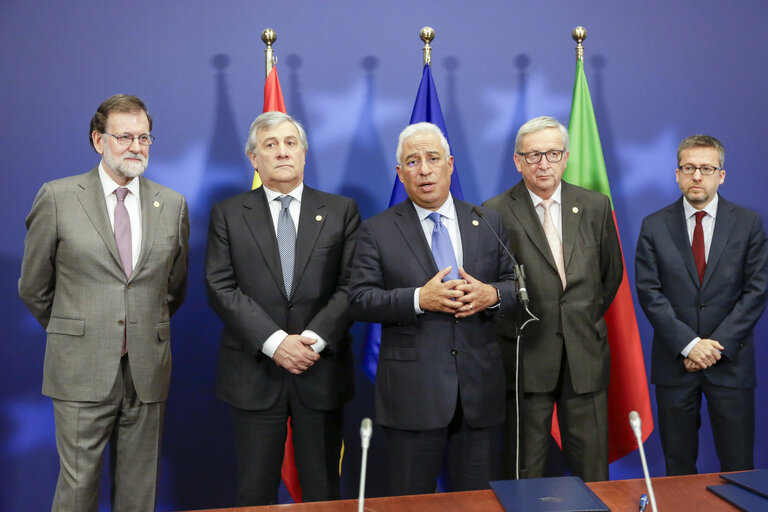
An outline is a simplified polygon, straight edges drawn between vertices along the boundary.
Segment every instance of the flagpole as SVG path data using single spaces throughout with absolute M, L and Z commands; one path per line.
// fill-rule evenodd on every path
M 267 78 L 274 64 L 274 59 L 272 45 L 276 40 L 276 34 L 274 30 L 270 28 L 266 28 L 262 33 L 261 37 L 262 41 L 266 44 L 265 55 L 265 78 Z
M 582 44 L 582 43 L 587 37 L 587 30 L 582 26 L 577 26 L 572 32 L 572 38 L 577 42 L 576 51 L 576 55 L 577 61 L 583 61 L 584 50 Z
M 420 37 L 425 43 L 423 50 L 424 65 L 431 65 L 431 53 L 432 49 L 430 43 L 435 37 L 435 32 L 433 28 L 428 26 L 424 26 L 420 31 Z

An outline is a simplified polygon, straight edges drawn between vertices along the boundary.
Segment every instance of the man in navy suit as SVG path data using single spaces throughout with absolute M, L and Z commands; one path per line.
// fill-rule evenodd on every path
M 636 261 L 636 285 L 640 303 L 654 329 L 652 356 L 652 381 L 655 385 L 660 434 L 668 475 L 696 474 L 701 397 L 705 395 L 721 472 L 753 469 L 755 367 L 753 329 L 765 308 L 767 275 L 768 241 L 759 215 L 724 199 L 716 193 L 725 178 L 723 145 L 713 137 L 695 134 L 683 140 L 678 148 L 676 180 L 683 194 L 682 198 L 644 219 L 637 246 Z
M 432 493 L 446 452 L 453 490 L 487 489 L 489 480 L 499 478 L 501 424 L 504 420 L 505 382 L 500 350 L 494 335 L 493 320 L 498 315 L 512 312 L 516 303 L 513 264 L 492 232 L 504 240 L 500 219 L 495 213 L 452 198 L 449 190 L 454 161 L 447 142 L 439 128 L 428 122 L 408 126 L 400 135 L 397 150 L 397 173 L 410 198 L 367 220 L 358 232 L 349 293 L 350 313 L 354 319 L 382 323 L 382 336 L 375 390 L 376 421 L 385 428 L 390 456 L 390 482 L 392 495 Z
M 354 233 L 361 221 L 355 200 L 319 191 L 303 184 L 303 174 L 308 146 L 304 127 L 287 114 L 269 111 L 258 116 L 251 126 L 246 151 L 255 170 L 259 173 L 263 186 L 217 203 L 211 211 L 206 262 L 206 280 L 209 302 L 224 323 L 219 354 L 216 387 L 217 397 L 230 405 L 237 459 L 237 506 L 273 504 L 277 502 L 286 433 L 286 421 L 290 415 L 296 464 L 304 501 L 323 501 L 340 498 L 339 463 L 343 432 L 343 407 L 353 394 L 353 373 L 347 291 Z

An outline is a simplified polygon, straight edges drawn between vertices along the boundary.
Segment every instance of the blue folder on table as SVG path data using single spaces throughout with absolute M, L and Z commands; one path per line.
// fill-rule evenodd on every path
M 768 511 L 768 498 L 752 492 L 744 488 L 734 484 L 723 484 L 721 485 L 713 485 L 707 486 L 707 490 L 715 494 L 740 510 L 746 512 L 755 512 Z
M 728 474 L 721 474 L 720 477 L 729 482 L 737 485 L 762 496 L 768 498 L 768 470 L 757 470 L 753 471 L 746 471 Z
M 580 478 L 575 476 L 566 477 L 544 478 L 498 481 L 489 482 L 493 491 L 506 512 L 610 512 L 610 510 Z

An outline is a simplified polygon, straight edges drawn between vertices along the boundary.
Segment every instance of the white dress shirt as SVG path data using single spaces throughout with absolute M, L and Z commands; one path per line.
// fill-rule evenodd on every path
M 463 267 L 463 250 L 461 240 L 461 236 L 455 207 L 451 193 L 445 202 L 435 211 L 441 215 L 442 223 L 448 232 L 453 248 L 454 255 L 459 267 Z M 433 211 L 421 207 L 412 202 L 418 217 L 428 245 L 431 250 L 432 234 L 435 223 L 428 217 Z M 420 287 L 414 291 L 414 309 L 418 315 L 425 312 L 419 307 Z
M 719 197 L 716 193 L 712 200 L 700 211 L 705 211 L 706 215 L 702 219 L 702 227 L 704 238 L 705 258 L 705 262 L 707 261 L 713 235 L 716 218 L 717 209 Z M 696 222 L 695 213 L 699 211 L 692 206 L 688 201 L 684 199 L 683 204 L 689 241 L 689 244 L 692 245 L 694 231 Z M 692 349 L 701 338 L 696 336 L 680 353 L 686 358 Z
M 279 216 L 282 209 L 281 202 L 274 199 L 284 195 L 290 195 L 293 199 L 289 206 L 289 211 L 293 221 L 297 233 L 298 227 L 303 189 L 303 181 L 294 189 L 286 194 L 275 191 L 262 184 L 271 216 L 273 225 L 274 232 L 277 233 L 277 228 Z M 284 339 L 288 336 L 288 333 L 281 329 L 269 336 L 262 346 L 261 351 L 269 357 L 273 358 L 275 352 Z M 300 335 L 318 340 L 310 346 L 316 353 L 320 353 L 328 344 L 317 334 L 310 330 L 304 330 Z
M 134 177 L 125 187 L 131 192 L 126 195 L 124 202 L 129 215 L 131 230 L 131 245 L 132 259 L 131 268 L 135 268 L 140 252 L 142 239 L 141 216 L 140 189 L 140 180 Z M 106 206 L 110 223 L 114 233 L 114 212 L 117 202 L 116 189 L 121 187 L 106 172 L 103 167 L 103 163 L 100 162 L 98 169 L 99 176 L 106 202 Z
M 562 182 L 560 182 L 551 197 L 552 201 L 550 208 L 550 214 L 555 228 L 562 242 L 562 202 L 561 200 Z M 544 200 L 529 189 L 528 190 L 533 203 L 534 210 L 539 218 L 540 223 L 543 225 L 544 215 L 543 209 L 538 208 L 539 204 Z

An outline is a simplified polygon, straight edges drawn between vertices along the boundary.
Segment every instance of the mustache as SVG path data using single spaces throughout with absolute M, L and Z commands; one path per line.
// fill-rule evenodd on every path
M 140 160 L 142 164 L 146 163 L 146 159 L 143 154 L 139 153 L 135 153 L 127 152 L 121 156 L 121 160 L 132 159 L 136 159 Z

